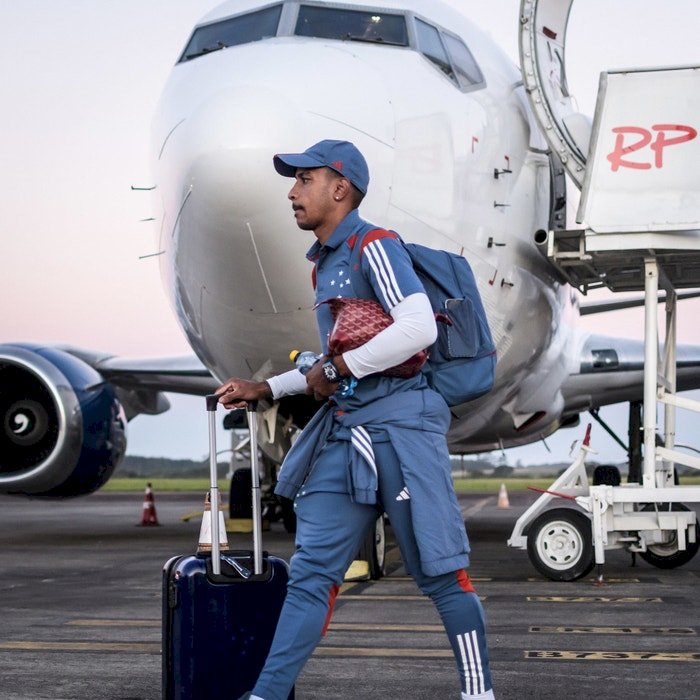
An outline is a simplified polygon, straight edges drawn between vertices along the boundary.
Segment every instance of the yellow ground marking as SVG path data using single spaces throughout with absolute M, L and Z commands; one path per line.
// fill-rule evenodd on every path
M 374 632 L 444 632 L 444 627 L 439 624 L 392 624 L 370 623 L 337 623 L 331 622 L 329 630 L 334 631 L 351 631 Z
M 446 649 L 419 649 L 397 648 L 340 647 L 322 646 L 318 646 L 313 654 L 316 656 L 340 656 L 361 657 L 384 658 L 454 658 L 453 651 Z
M 618 584 L 629 583 L 640 583 L 640 580 L 637 578 L 611 578 L 605 577 L 603 583 L 603 584 L 614 583 Z M 529 582 L 541 583 L 545 582 L 542 577 L 529 577 L 526 579 L 528 583 Z M 594 583 L 598 580 L 594 577 L 589 577 L 591 578 L 581 580 L 585 583 L 587 582 Z
M 330 630 L 345 631 L 370 631 L 383 632 L 388 631 L 411 632 L 444 632 L 444 627 L 440 624 L 404 624 L 398 623 L 394 624 L 370 623 L 337 623 L 331 622 Z M 91 627 L 160 627 L 162 623 L 156 619 L 142 619 L 120 620 L 95 618 L 97 619 L 76 619 L 68 621 L 65 625 Z
M 162 621 L 158 619 L 75 619 L 66 622 L 65 625 L 77 626 L 134 627 L 161 627 Z
M 384 595 L 362 594 L 350 594 L 352 595 L 341 594 L 339 599 L 343 601 L 416 601 L 420 600 L 428 602 L 431 600 L 426 596 L 422 595 L 414 595 L 410 594 L 404 595 Z M 479 596 L 479 600 L 483 601 L 487 600 L 487 596 Z
M 488 504 L 493 501 L 495 504 L 497 501 L 497 496 L 490 496 L 481 499 L 474 504 L 469 507 L 461 509 L 461 514 L 463 519 L 467 519 L 473 515 L 479 512 Z
M 204 515 L 202 511 L 193 511 L 183 514 L 181 517 L 181 521 L 186 522 L 194 518 L 200 518 Z
M 409 576 L 398 576 L 390 575 L 383 578 L 377 580 L 372 583 L 377 584 L 399 582 L 414 582 L 413 578 Z M 489 577 L 470 576 L 470 580 L 473 582 L 489 582 L 493 581 L 493 578 Z
M 700 653 L 686 652 L 613 651 L 607 651 L 531 650 L 523 652 L 526 659 L 569 660 L 614 661 L 683 661 L 687 662 L 700 661 Z
M 361 594 L 354 595 L 352 594 L 348 595 L 342 594 L 339 599 L 346 601 L 351 600 L 378 601 L 395 601 L 418 600 L 429 600 L 428 598 L 422 595 L 383 595 Z
M 628 634 L 636 635 L 645 634 L 650 634 L 670 636 L 694 636 L 698 633 L 692 628 L 681 627 L 677 628 L 649 627 L 616 627 L 594 626 L 531 626 L 528 632 L 539 633 L 560 633 L 583 634 L 609 634 L 613 635 Z
M 123 643 L 89 642 L 60 642 L 38 641 L 5 641 L 0 643 L 0 650 L 52 651 L 76 651 L 99 652 L 127 652 L 150 653 L 160 653 L 161 649 L 160 643 L 140 642 Z
M 604 596 L 526 596 L 527 602 L 545 602 L 568 603 L 662 603 L 663 599 L 656 597 L 626 597 Z

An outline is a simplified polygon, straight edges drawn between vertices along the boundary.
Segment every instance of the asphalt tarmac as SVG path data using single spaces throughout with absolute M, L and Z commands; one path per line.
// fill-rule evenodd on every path
M 139 494 L 100 494 L 64 502 L 42 502 L 0 496 L 0 700 L 155 700 L 161 697 L 161 568 L 171 556 L 195 550 L 200 520 L 181 521 L 181 515 L 201 508 L 201 494 L 155 494 L 159 527 L 140 527 L 143 497 Z M 536 496 L 530 493 L 510 494 L 510 508 L 497 508 L 496 487 L 493 494 L 471 494 L 460 498 L 473 546 L 471 574 L 486 610 L 495 693 L 498 700 L 529 698 L 544 700 L 670 698 L 674 700 L 700 699 L 700 556 L 678 570 L 660 570 L 639 559 L 633 569 L 627 552 L 608 552 L 605 587 L 595 587 L 593 577 L 573 583 L 554 583 L 536 574 L 524 552 L 507 548 L 506 541 L 517 517 Z M 424 700 L 459 699 L 454 663 L 435 611 L 402 570 L 395 547 L 389 550 L 389 575 L 383 580 L 346 585 L 336 605 L 332 627 L 299 679 L 296 696 L 301 700 L 354 700 L 361 698 Z M 265 548 L 287 558 L 293 549 L 293 538 L 276 523 L 265 535 Z M 229 535 L 231 546 L 246 548 L 248 535 Z

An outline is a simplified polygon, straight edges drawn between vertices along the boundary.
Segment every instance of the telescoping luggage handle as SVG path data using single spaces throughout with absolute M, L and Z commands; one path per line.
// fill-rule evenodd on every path
M 254 573 L 258 575 L 262 574 L 262 533 L 260 479 L 257 454 L 257 422 L 255 414 L 257 406 L 257 401 L 246 402 L 246 412 L 250 435 L 250 444 L 252 488 L 253 551 L 254 559 Z M 211 520 L 212 542 L 212 571 L 214 575 L 220 575 L 219 491 L 218 486 L 215 413 L 217 409 L 219 396 L 212 394 L 205 397 L 209 420 L 210 481 Z

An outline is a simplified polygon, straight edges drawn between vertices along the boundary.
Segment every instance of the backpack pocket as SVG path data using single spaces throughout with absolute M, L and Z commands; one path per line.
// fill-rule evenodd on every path
M 480 348 L 478 320 L 471 299 L 467 298 L 459 299 L 445 299 L 444 314 L 450 320 L 446 323 L 438 323 L 438 337 L 436 345 L 438 353 L 443 361 L 464 358 L 472 358 L 476 356 Z

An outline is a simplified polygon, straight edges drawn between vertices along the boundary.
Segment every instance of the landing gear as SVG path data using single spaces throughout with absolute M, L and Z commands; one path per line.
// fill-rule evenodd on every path
M 252 486 L 252 477 L 250 468 L 239 468 L 233 473 L 230 484 L 229 497 L 229 514 L 231 519 L 248 519 L 252 518 L 252 502 L 251 498 Z
M 663 531 L 668 535 L 665 542 L 648 545 L 646 552 L 639 552 L 641 558 L 655 567 L 663 569 L 672 569 L 688 563 L 695 555 L 700 547 L 700 526 L 696 520 L 695 527 L 695 542 L 688 541 L 684 550 L 679 549 L 677 533 L 673 531 Z M 657 510 L 662 511 L 690 511 L 687 507 L 681 504 L 648 504 L 641 509 L 645 511 Z
M 542 574 L 553 581 L 574 581 L 588 574 L 594 566 L 594 553 L 592 543 L 592 531 L 590 519 L 579 511 L 567 508 L 560 508 L 546 511 L 534 520 L 527 535 L 527 551 L 532 564 Z
M 368 562 L 370 578 L 375 581 L 385 576 L 386 541 L 384 515 L 377 517 L 375 525 L 367 534 L 360 548 L 358 558 Z

